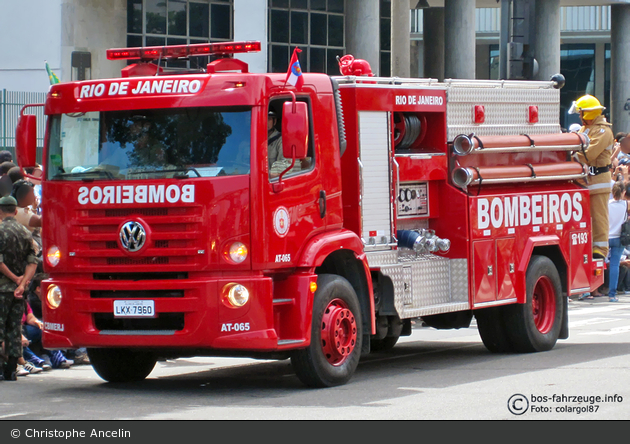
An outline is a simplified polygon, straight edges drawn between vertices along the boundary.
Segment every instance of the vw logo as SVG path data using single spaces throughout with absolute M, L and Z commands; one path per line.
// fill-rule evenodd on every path
M 119 236 L 122 246 L 130 252 L 135 252 L 140 250 L 144 246 L 146 239 L 146 232 L 144 228 L 140 223 L 133 221 L 125 222 L 120 230 Z

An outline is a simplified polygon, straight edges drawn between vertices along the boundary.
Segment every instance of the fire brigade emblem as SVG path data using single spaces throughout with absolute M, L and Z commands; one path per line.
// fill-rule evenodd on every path
M 290 222 L 289 213 L 285 207 L 278 207 L 274 213 L 273 219 L 274 229 L 276 233 L 279 237 L 284 237 L 287 233 L 289 228 Z
M 140 250 L 144 246 L 146 239 L 146 231 L 140 223 L 135 221 L 128 221 L 121 227 L 119 235 L 121 246 L 131 252 L 135 252 Z

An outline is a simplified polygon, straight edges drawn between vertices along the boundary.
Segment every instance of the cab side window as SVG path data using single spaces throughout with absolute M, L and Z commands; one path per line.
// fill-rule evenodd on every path
M 284 98 L 271 101 L 269 106 L 268 113 L 267 127 L 268 131 L 268 160 L 269 176 L 270 180 L 277 179 L 283 171 L 287 170 L 291 165 L 292 159 L 283 157 L 282 137 L 281 130 L 283 104 L 287 101 L 292 100 L 289 98 Z M 313 160 L 312 137 L 309 137 L 308 157 L 296 159 L 295 163 L 291 169 L 285 173 L 284 177 L 290 177 L 297 174 L 311 170 L 314 164 Z

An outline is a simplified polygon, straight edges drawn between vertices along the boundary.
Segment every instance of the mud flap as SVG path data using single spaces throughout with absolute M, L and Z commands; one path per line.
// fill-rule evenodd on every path
M 371 350 L 370 343 L 370 335 L 368 334 L 364 334 L 363 337 L 362 345 L 361 350 L 361 356 L 367 355 L 369 354 Z
M 562 323 L 559 335 L 559 339 L 566 339 L 569 337 L 568 304 L 568 297 L 564 297 L 563 300 L 563 314 Z

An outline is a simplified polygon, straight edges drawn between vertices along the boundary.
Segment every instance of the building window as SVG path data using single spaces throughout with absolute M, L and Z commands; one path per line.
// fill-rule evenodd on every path
M 489 48 L 489 80 L 498 80 L 499 78 L 500 52 L 499 45 L 489 45 L 488 50 Z
M 380 71 L 379 76 L 388 77 L 391 75 L 391 0 L 380 0 L 379 8 L 380 12 Z
M 231 41 L 233 37 L 233 22 L 232 18 L 233 0 L 127 0 L 127 47 L 177 45 L 227 41 Z M 208 63 L 208 57 L 195 57 L 188 61 L 168 61 L 165 66 L 194 68 Z
M 611 122 L 610 118 L 611 102 L 611 44 L 606 42 L 605 47 L 604 77 L 604 99 L 603 106 L 605 106 L 604 115 L 608 116 L 606 121 Z
M 561 74 L 565 76 L 566 81 L 565 85 L 560 91 L 560 123 L 562 127 L 567 128 L 573 123 L 580 123 L 579 116 L 572 114 L 567 114 L 573 101 L 586 94 L 594 95 L 595 77 L 595 44 L 561 44 Z
M 269 72 L 287 72 L 293 48 L 298 47 L 303 51 L 300 55 L 300 63 L 304 71 L 326 73 L 330 75 L 339 75 L 337 56 L 343 56 L 345 47 L 345 31 L 344 27 L 345 0 L 269 0 L 269 39 L 268 66 Z

